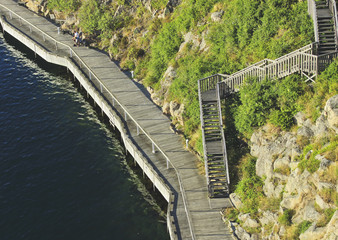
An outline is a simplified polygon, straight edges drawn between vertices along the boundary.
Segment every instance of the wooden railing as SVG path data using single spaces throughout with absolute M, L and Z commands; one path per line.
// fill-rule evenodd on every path
M 335 35 L 336 51 L 338 50 L 337 48 L 338 46 L 338 15 L 336 1 L 334 0 L 327 0 L 327 4 L 333 16 L 334 20 Z
M 272 79 L 278 79 L 300 71 L 306 72 L 310 74 L 317 74 L 317 56 L 312 54 L 316 48 L 317 44 L 313 43 L 292 52 L 274 60 L 266 59 L 263 60 L 246 68 L 235 73 L 227 77 L 224 77 L 225 86 L 220 86 L 219 88 L 221 91 L 220 97 L 221 97 L 229 93 L 224 91 L 234 92 L 238 91 L 240 86 L 244 83 L 244 80 L 251 77 L 256 78 L 260 81 L 267 78 Z
M 227 183 L 230 184 L 230 178 L 229 173 L 228 162 L 226 146 L 226 141 L 224 132 L 223 127 L 222 112 L 220 92 L 220 84 L 217 84 L 217 89 L 216 89 L 218 105 L 219 118 L 221 134 L 222 138 L 222 148 L 223 160 L 225 167 L 226 171 Z
M 229 75 L 221 74 L 216 74 L 199 80 L 198 82 L 199 86 L 199 91 L 200 89 L 201 93 L 211 90 L 215 90 L 218 82 L 219 82 L 227 78 L 228 76 Z
M 319 34 L 317 18 L 317 12 L 315 0 L 308 0 L 308 12 L 311 17 L 313 21 L 314 29 L 315 38 L 315 42 L 319 42 Z
M 330 53 L 318 56 L 318 72 L 320 72 L 324 71 L 326 67 L 332 63 L 333 59 L 338 58 L 338 52 L 332 52 L 334 53 Z
M 172 163 L 167 155 L 157 144 L 146 130 L 141 126 L 139 124 L 128 111 L 100 80 L 97 76 L 91 69 L 72 48 L 68 45 L 57 40 L 42 30 L 32 24 L 28 21 L 24 19 L 19 15 L 8 8 L 4 5 L 0 3 L 0 6 L 4 9 L 6 9 L 6 13 L 0 10 L 0 15 L 2 15 L 3 21 L 9 22 L 4 18 L 7 12 L 7 16 L 12 21 L 15 15 L 18 21 L 20 26 L 26 25 L 31 33 L 35 32 L 33 33 L 40 35 L 43 42 L 50 41 L 55 47 L 55 51 L 59 53 L 66 53 L 65 57 L 68 57 L 74 60 L 88 77 L 90 81 L 106 100 L 111 103 L 113 108 L 117 104 L 124 112 L 125 120 L 132 120 L 135 125 L 136 125 L 138 134 L 140 131 L 152 142 L 153 153 L 155 153 L 155 148 L 163 155 L 166 160 L 167 168 L 169 170 L 169 164 L 173 168 L 176 174 L 180 189 L 183 202 L 184 208 L 187 218 L 189 229 L 193 240 L 196 239 L 195 233 L 194 229 L 192 225 L 192 221 L 188 207 L 187 199 L 180 175 L 177 168 Z M 169 224 L 170 224 L 169 229 L 173 231 L 170 233 L 171 237 L 175 235 L 176 227 L 174 223 L 176 222 L 174 218 L 169 213 L 168 219 L 170 219 Z M 170 199 L 168 208 L 173 210 L 173 206 L 169 206 L 174 203 L 174 199 Z M 59 28 L 56 27 L 54 30 L 59 32 Z M 36 54 L 36 47 L 35 45 L 33 50 Z

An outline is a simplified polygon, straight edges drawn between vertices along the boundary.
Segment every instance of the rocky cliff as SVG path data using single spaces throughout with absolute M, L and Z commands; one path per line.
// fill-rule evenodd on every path
M 262 203 L 257 214 L 251 214 L 239 213 L 236 222 L 230 222 L 230 226 L 234 229 L 234 233 L 241 239 L 299 239 L 338 239 L 337 189 L 337 175 L 338 141 L 337 137 L 338 129 L 338 94 L 327 101 L 324 110 L 314 124 L 301 112 L 296 114 L 295 119 L 297 126 L 292 132 L 282 132 L 269 125 L 263 127 L 251 136 L 251 154 L 257 158 L 256 165 L 256 174 L 264 180 L 263 188 L 266 204 Z M 240 210 L 242 205 L 241 200 L 234 192 L 231 197 L 235 206 Z

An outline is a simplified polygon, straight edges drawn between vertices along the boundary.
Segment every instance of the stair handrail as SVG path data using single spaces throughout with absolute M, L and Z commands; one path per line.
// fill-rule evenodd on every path
M 338 21 L 337 17 L 338 19 L 337 13 L 338 15 L 336 1 L 334 0 L 327 0 L 327 4 L 333 16 L 334 20 L 335 39 L 336 46 L 336 50 L 337 50 L 338 44 Z
M 274 60 L 269 59 L 265 59 L 260 61 L 245 68 L 239 71 L 234 73 L 223 80 L 223 82 L 226 82 L 231 91 L 235 91 L 238 89 L 237 86 L 241 86 L 244 82 L 244 79 L 248 77 L 258 77 L 259 80 L 263 80 L 266 77 L 274 77 L 278 78 L 281 73 L 286 70 L 280 68 L 280 64 L 281 65 L 285 66 L 285 63 L 289 61 L 290 59 L 294 59 L 303 54 L 307 54 L 313 56 L 312 54 L 314 50 L 317 43 L 311 43 L 290 53 L 289 53 Z M 288 63 L 289 68 L 293 67 L 298 65 L 291 66 Z M 273 71 L 268 71 L 272 68 L 273 66 Z M 301 63 L 295 63 L 299 65 Z M 289 70 L 293 73 L 294 71 Z
M 315 0 L 308 0 L 308 12 L 310 16 L 311 16 L 313 20 L 314 26 L 315 41 L 318 42 L 319 42 L 319 32 L 318 28 L 317 13 L 316 5 Z
M 208 171 L 207 162 L 206 147 L 204 123 L 203 114 L 202 97 L 202 82 L 209 78 L 203 78 L 205 79 L 200 79 L 198 82 L 198 93 L 199 99 L 200 113 L 200 117 L 202 133 L 203 154 L 205 167 L 205 173 L 207 181 L 207 185 L 208 187 L 210 182 L 209 178 L 209 174 Z M 212 77 L 215 75 L 211 76 Z M 209 192 L 209 187 L 208 190 Z
M 221 105 L 220 90 L 220 84 L 225 84 L 221 82 L 220 82 L 218 83 L 217 84 L 216 92 L 217 96 L 217 100 L 219 116 L 220 129 L 221 131 L 222 141 L 223 159 L 226 170 L 226 174 L 228 186 L 230 184 L 230 180 L 228 164 L 227 152 L 226 147 L 226 143 L 225 136 L 223 128 L 222 111 Z

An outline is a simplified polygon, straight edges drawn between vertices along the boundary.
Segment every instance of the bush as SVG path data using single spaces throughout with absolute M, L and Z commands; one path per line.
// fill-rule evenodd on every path
M 242 104 L 240 105 L 235 114 L 235 123 L 237 130 L 248 137 L 250 137 L 255 127 L 259 127 L 264 125 L 269 114 L 271 109 L 276 106 L 276 95 L 273 90 L 272 82 L 267 80 L 260 82 L 256 79 L 248 79 L 245 84 L 241 89 L 240 94 L 240 100 Z
M 240 166 L 242 177 L 241 181 L 237 184 L 235 192 L 239 195 L 243 203 L 242 211 L 246 213 L 257 213 L 260 200 L 263 196 L 263 182 L 260 177 L 256 175 L 256 158 L 255 158 L 248 154 L 243 158 Z
M 63 12 L 68 13 L 76 11 L 81 5 L 81 1 L 79 0 L 48 0 L 48 8 L 57 10 Z
M 287 226 L 290 226 L 292 223 L 292 218 L 294 214 L 294 210 L 289 209 L 285 209 L 283 212 L 283 214 L 279 216 L 278 220 L 280 224 Z

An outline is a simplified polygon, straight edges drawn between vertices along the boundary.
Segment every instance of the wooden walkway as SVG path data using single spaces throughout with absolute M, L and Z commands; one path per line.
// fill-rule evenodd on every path
M 94 84 L 97 90 L 122 119 L 127 119 L 123 123 L 131 141 L 143 154 L 157 173 L 170 188 L 174 197 L 174 207 L 170 212 L 173 216 L 176 234 L 172 239 L 232 239 L 231 234 L 221 219 L 220 209 L 231 205 L 228 199 L 209 199 L 205 177 L 198 174 L 196 164 L 198 160 L 194 155 L 183 148 L 182 139 L 170 130 L 170 121 L 154 103 L 146 96 L 143 88 L 138 86 L 122 72 L 109 58 L 105 53 L 83 47 L 74 47 L 70 35 L 58 34 L 57 26 L 25 8 L 10 0 L 0 0 L 0 14 L 5 16 L 5 20 L 48 51 L 58 56 L 70 56 L 69 49 L 64 47 L 50 39 L 45 39 L 40 32 L 47 34 L 58 42 L 68 45 L 79 57 L 71 56 L 72 60 L 81 68 L 83 72 Z M 83 67 L 80 58 L 91 69 L 90 73 Z M 170 162 L 169 169 L 167 169 L 167 162 L 168 158 Z M 99 80 L 94 79 L 93 75 L 97 76 Z M 132 119 L 136 120 L 138 127 Z M 31 27 L 36 26 L 39 30 Z

